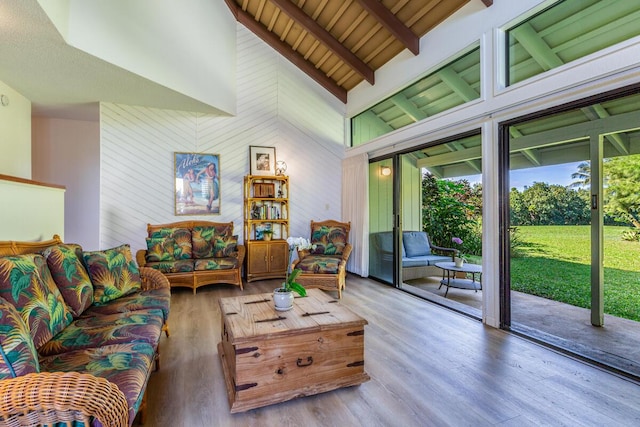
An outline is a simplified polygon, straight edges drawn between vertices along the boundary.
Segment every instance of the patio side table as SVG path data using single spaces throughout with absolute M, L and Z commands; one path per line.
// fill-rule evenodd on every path
M 481 281 L 482 271 L 481 265 L 465 263 L 460 267 L 457 267 L 454 262 L 438 262 L 434 264 L 443 270 L 443 278 L 440 282 L 439 290 L 443 285 L 447 287 L 444 297 L 447 296 L 449 288 L 453 287 L 454 288 L 472 290 L 477 291 L 482 289 Z M 455 275 L 459 272 L 471 274 L 471 279 L 463 278 L 456 278 Z

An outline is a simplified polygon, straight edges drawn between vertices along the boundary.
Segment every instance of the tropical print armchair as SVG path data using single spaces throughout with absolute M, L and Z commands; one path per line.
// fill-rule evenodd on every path
M 292 269 L 296 268 L 302 271 L 296 280 L 307 288 L 319 288 L 325 290 L 338 291 L 338 297 L 342 298 L 342 291 L 346 285 L 346 264 L 353 247 L 348 242 L 350 227 L 350 222 L 341 222 L 333 220 L 327 220 L 319 222 L 311 221 L 311 232 L 310 242 L 312 247 L 308 249 L 298 250 L 298 259 L 292 263 Z

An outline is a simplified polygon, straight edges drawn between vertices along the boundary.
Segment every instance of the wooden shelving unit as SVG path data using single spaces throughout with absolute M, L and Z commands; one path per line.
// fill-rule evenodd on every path
M 286 277 L 289 253 L 286 240 L 289 236 L 289 176 L 264 176 L 246 175 L 244 181 L 244 240 L 247 251 L 246 278 L 247 282 L 263 279 Z M 271 237 L 263 232 L 271 229 Z

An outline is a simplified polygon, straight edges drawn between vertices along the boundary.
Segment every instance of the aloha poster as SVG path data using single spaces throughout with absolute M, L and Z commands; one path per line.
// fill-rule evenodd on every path
M 175 215 L 199 215 L 220 214 L 221 203 L 220 178 L 220 156 L 216 154 L 196 153 L 183 153 L 175 152 L 174 156 L 175 192 Z

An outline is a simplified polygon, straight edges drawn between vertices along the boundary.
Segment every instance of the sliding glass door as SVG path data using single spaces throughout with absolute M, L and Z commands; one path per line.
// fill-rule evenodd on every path
M 390 158 L 370 163 L 369 168 L 369 223 L 370 231 L 369 276 L 388 284 L 394 285 L 394 264 L 396 258 L 394 250 L 394 175 L 393 160 Z
M 502 320 L 510 329 L 530 335 L 594 360 L 640 376 L 640 358 L 635 350 L 640 342 L 640 185 L 640 95 L 612 97 L 523 121 L 509 124 L 504 135 L 509 135 L 509 191 L 509 261 L 504 293 L 510 297 Z

